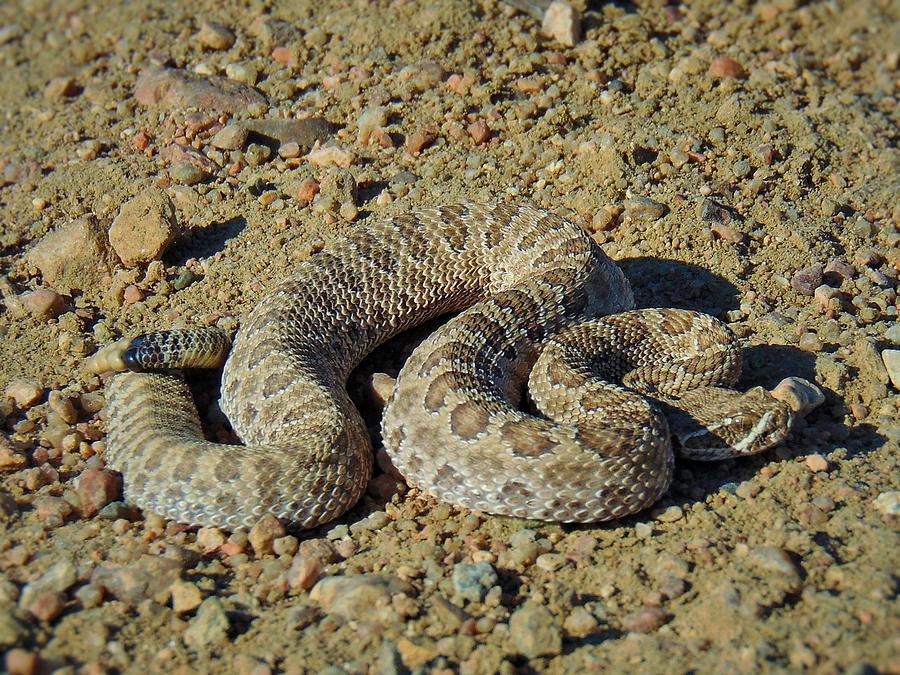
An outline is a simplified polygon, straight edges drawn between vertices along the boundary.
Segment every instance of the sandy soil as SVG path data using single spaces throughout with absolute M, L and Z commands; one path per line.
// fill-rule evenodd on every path
M 900 198 L 897 101 L 900 11 L 894 2 L 656 2 L 583 4 L 582 36 L 573 47 L 542 35 L 539 21 L 502 3 L 330 2 L 261 3 L 100 3 L 36 1 L 0 4 L 0 287 L 5 300 L 0 312 L 0 468 L 0 642 L 9 672 L 468 673 L 628 671 L 900 673 L 897 606 L 900 374 L 885 353 L 897 348 Z M 702 309 L 729 322 L 747 346 L 742 388 L 800 375 L 821 385 L 827 401 L 797 427 L 784 445 L 759 457 L 714 465 L 681 463 L 672 489 L 659 507 L 623 521 L 582 528 L 511 520 L 450 509 L 377 476 L 361 504 L 339 521 L 314 532 L 201 533 L 128 508 L 103 465 L 102 379 L 79 372 L 79 363 L 102 343 L 145 330 L 195 324 L 231 326 L 293 263 L 373 218 L 464 198 L 530 201 L 581 223 L 629 275 L 640 305 Z M 197 74 L 178 100 L 140 86 L 139 73 L 162 66 L 169 86 L 183 71 Z M 105 236 L 125 203 L 143 193 L 155 204 L 121 240 Z M 328 119 L 328 130 L 307 123 L 276 129 L 250 120 Z M 216 384 L 207 377 L 197 385 L 200 408 L 209 411 Z M 239 83 L 248 101 L 234 106 L 234 94 L 216 75 Z M 223 433 L 214 406 L 207 416 L 213 431 Z

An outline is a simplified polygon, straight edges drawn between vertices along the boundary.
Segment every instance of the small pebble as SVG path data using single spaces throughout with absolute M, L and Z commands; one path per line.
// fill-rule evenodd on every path
M 225 150 L 240 150 L 246 145 L 249 134 L 249 130 L 242 126 L 231 124 L 224 127 L 213 136 L 210 142 L 214 147 Z
M 123 300 L 126 305 L 134 304 L 140 302 L 144 299 L 144 293 L 140 288 L 132 284 L 126 287 L 123 292 Z
M 420 128 L 408 137 L 405 147 L 406 152 L 412 155 L 416 155 L 429 146 L 437 139 L 437 134 L 434 130 L 427 128 Z
M 201 26 L 196 36 L 197 41 L 203 46 L 209 49 L 216 50 L 221 50 L 228 49 L 233 46 L 236 40 L 236 36 L 232 30 L 220 23 L 209 21 L 204 21 Z
M 625 215 L 630 218 L 638 221 L 649 222 L 657 220 L 665 216 L 668 211 L 668 206 L 647 197 L 637 197 L 624 202 Z
M 808 469 L 815 473 L 827 472 L 829 467 L 827 459 L 820 454 L 813 454 L 806 457 L 805 463 Z
M 622 620 L 622 627 L 625 631 L 637 633 L 649 633 L 659 628 L 670 620 L 671 616 L 669 613 L 660 607 L 647 607 L 627 615 Z
M 80 500 L 82 517 L 90 518 L 96 515 L 106 506 L 110 503 L 121 499 L 122 493 L 122 478 L 120 474 L 108 470 L 86 469 L 79 477 L 76 490 Z
M 711 63 L 708 70 L 709 75 L 716 78 L 740 78 L 745 77 L 746 72 L 743 66 L 738 62 L 726 56 L 714 59 Z
M 588 637 L 596 632 L 599 626 L 599 622 L 588 610 L 583 607 L 575 607 L 569 614 L 564 621 L 563 626 L 567 633 L 573 637 L 580 638 Z
M 537 658 L 543 656 L 554 656 L 560 654 L 562 649 L 562 636 L 549 611 L 543 607 L 528 604 L 518 609 L 511 615 L 509 623 L 509 637 L 513 644 L 519 652 L 528 658 Z
M 21 648 L 16 647 L 6 652 L 5 659 L 5 668 L 7 675 L 36 675 L 39 669 L 40 661 L 37 653 L 31 652 Z
M 190 162 L 179 162 L 170 169 L 170 174 L 173 180 L 178 183 L 184 185 L 195 185 L 203 181 L 207 175 L 201 168 Z
M 178 614 L 182 614 L 190 612 L 199 607 L 203 600 L 202 593 L 194 583 L 187 581 L 178 580 L 170 586 L 172 609 Z
M 811 266 L 797 271 L 791 279 L 791 287 L 798 292 L 804 295 L 813 296 L 816 288 L 822 284 L 823 278 L 823 270 L 821 266 Z
M 799 582 L 801 577 L 799 568 L 787 551 L 774 546 L 761 546 L 751 550 L 747 558 L 764 572 L 769 572 L 777 574 L 792 582 Z
M 221 600 L 215 596 L 211 596 L 202 602 L 195 616 L 189 623 L 183 635 L 183 639 L 188 646 L 198 649 L 216 645 L 221 645 L 227 643 L 230 623 Z
M 892 349 L 884 349 L 881 353 L 881 358 L 890 380 L 895 390 L 900 391 L 900 350 Z
M 467 125 L 467 131 L 477 146 L 480 145 L 488 141 L 491 136 L 491 132 L 486 123 L 482 120 L 477 120 Z

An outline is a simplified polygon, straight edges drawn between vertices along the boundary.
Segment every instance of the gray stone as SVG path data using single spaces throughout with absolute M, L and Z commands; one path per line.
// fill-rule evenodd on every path
M 668 211 L 668 206 L 647 197 L 637 197 L 624 202 L 625 214 L 633 220 L 648 222 L 657 220 L 665 216 Z
M 190 622 L 184 634 L 184 642 L 189 646 L 196 649 L 223 644 L 228 641 L 228 631 L 230 627 L 230 623 L 221 600 L 217 597 L 213 596 L 203 601 L 198 609 L 196 615 Z
M 333 131 L 332 126 L 326 119 L 318 117 L 312 117 L 303 119 L 272 119 L 250 120 L 239 123 L 240 127 L 269 141 L 279 144 L 296 143 L 302 150 L 307 151 L 312 148 L 316 141 L 323 143 L 332 136 Z
M 63 593 L 73 586 L 77 579 L 77 570 L 73 562 L 64 558 L 52 566 L 38 579 L 26 585 L 23 589 L 19 599 L 19 606 L 26 609 L 35 599 L 44 594 L 50 592 Z
M 489 590 L 498 583 L 498 577 L 492 565 L 485 561 L 472 564 L 458 563 L 454 566 L 452 580 L 455 592 L 464 599 L 476 602 L 483 601 Z

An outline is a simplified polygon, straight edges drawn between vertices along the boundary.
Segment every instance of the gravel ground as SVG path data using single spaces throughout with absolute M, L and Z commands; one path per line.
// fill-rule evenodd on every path
M 891 1 L 818 2 L 558 3 L 543 18 L 533 2 L 411 2 L 175 3 L 164 0 L 130 3 L 38 0 L 0 4 L 0 295 L 0 645 L 9 673 L 203 672 L 270 673 L 757 672 L 900 673 L 897 603 L 900 413 L 898 80 L 900 9 Z M 745 387 L 799 375 L 820 384 L 827 401 L 798 425 L 785 445 L 758 457 L 712 465 L 680 463 L 673 488 L 656 509 L 616 523 L 577 527 L 512 520 L 455 510 L 407 489 L 382 465 L 362 502 L 341 520 L 314 532 L 290 532 L 266 518 L 249 532 L 190 529 L 129 507 L 119 477 L 104 468 L 103 379 L 81 373 L 78 365 L 104 343 L 145 330 L 191 324 L 234 327 L 269 285 L 338 235 L 383 215 L 461 199 L 529 200 L 582 224 L 629 275 L 640 305 L 697 308 L 726 320 L 746 344 Z M 212 436 L 230 437 L 217 408 L 214 376 L 196 382 L 198 401 Z M 351 383 L 373 425 L 378 414 L 364 369 Z M 394 344 L 369 367 L 390 372 L 404 347 Z

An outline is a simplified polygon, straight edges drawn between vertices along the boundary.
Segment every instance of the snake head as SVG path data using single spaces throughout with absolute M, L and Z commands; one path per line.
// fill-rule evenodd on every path
M 777 399 L 762 387 L 755 387 L 742 394 L 729 390 L 710 387 L 693 392 L 678 403 L 678 409 L 670 420 L 682 456 L 696 460 L 718 460 L 755 454 L 771 448 L 784 440 L 793 422 L 793 412 L 787 404 Z

